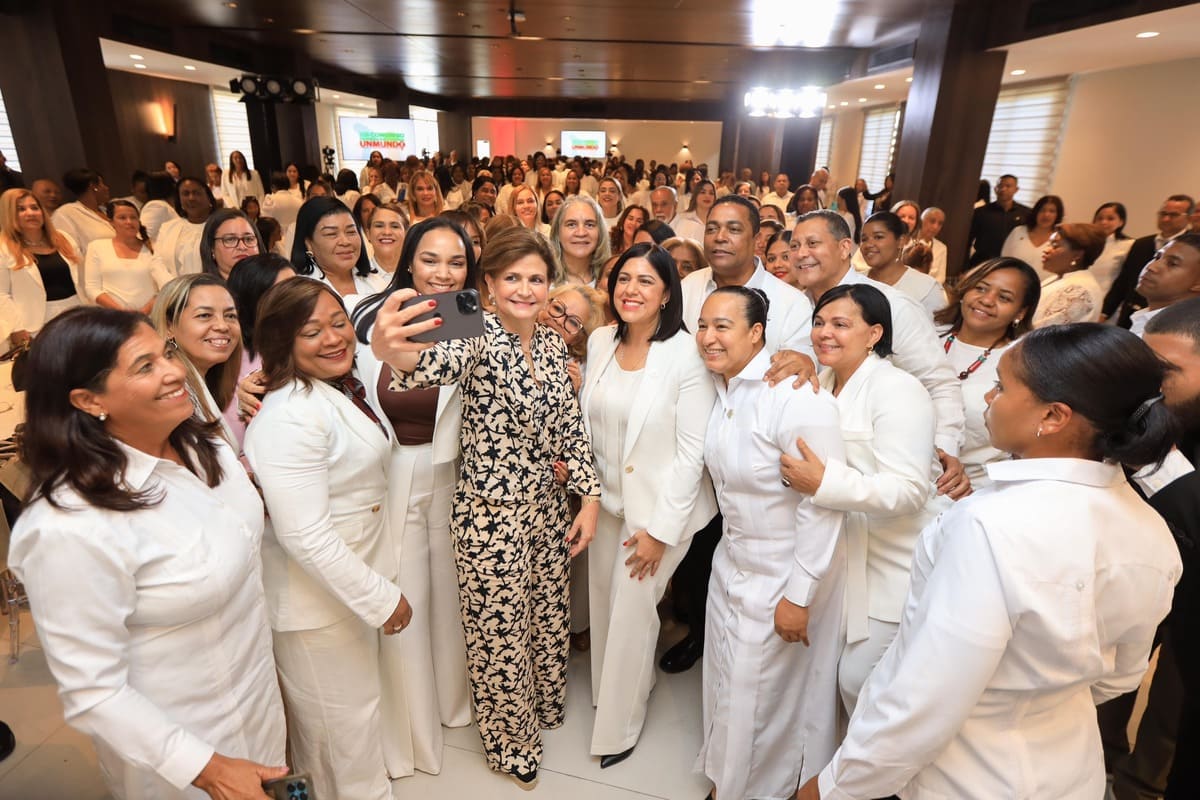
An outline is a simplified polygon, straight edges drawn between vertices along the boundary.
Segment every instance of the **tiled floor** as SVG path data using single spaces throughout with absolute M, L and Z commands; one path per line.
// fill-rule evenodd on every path
M 486 768 L 475 727 L 447 731 L 443 771 L 438 777 L 420 774 L 393 783 L 393 796 L 398 799 L 447 800 L 542 797 L 548 800 L 632 800 L 702 800 L 710 786 L 690 769 L 700 744 L 700 666 L 678 676 L 659 675 L 641 742 L 631 757 L 620 765 L 601 771 L 597 759 L 588 755 L 593 714 L 590 704 L 589 666 L 586 654 L 573 653 L 569 671 L 567 722 L 559 729 L 545 733 L 545 755 L 537 786 L 529 792 Z M 65 725 L 53 682 L 27 611 L 22 613 L 21 629 L 22 654 L 16 666 L 7 664 L 9 641 L 7 617 L 0 618 L 0 717 L 12 727 L 17 737 L 17 750 L 0 765 L 0 800 L 111 800 L 99 775 L 95 753 L 89 739 Z M 661 641 L 670 644 L 683 635 L 682 629 L 665 628 Z

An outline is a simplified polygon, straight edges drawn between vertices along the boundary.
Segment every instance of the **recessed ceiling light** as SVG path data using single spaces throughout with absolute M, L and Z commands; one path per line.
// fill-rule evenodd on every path
M 828 109 L 832 110 L 836 108 L 836 106 L 834 105 L 830 105 L 829 104 Z
M 130 54 L 130 58 L 135 61 L 140 61 L 144 60 L 144 56 L 137 54 Z
M 841 101 L 840 104 L 840 106 L 847 106 L 849 105 L 848 101 Z
M 461 10 L 456 12 L 456 16 L 462 18 L 467 16 L 466 12 Z
M 912 78 L 911 76 L 906 78 L 906 82 L 909 83 L 913 82 L 913 76 Z
M 564 79 L 563 77 L 559 76 L 550 76 L 547 80 L 554 81 L 563 81 Z
M 196 71 L 197 67 L 193 65 L 184 65 L 184 69 L 188 71 Z
M 134 64 L 134 68 L 139 69 L 143 69 L 141 70 L 147 69 L 147 65 L 140 63 L 136 63 L 138 64 Z
M 236 9 L 239 3 L 230 1 L 231 2 L 224 2 L 223 5 L 228 8 L 232 9 Z
M 364 107 L 367 105 L 364 103 L 359 102 L 358 105 L 360 107 Z
M 1015 69 L 1010 72 L 1010 76 L 1021 76 L 1026 74 L 1026 69 Z
M 873 88 L 876 90 L 882 90 L 886 88 L 885 84 L 875 84 Z
M 302 28 L 295 28 L 292 32 L 296 34 L 303 35 L 311 35 L 316 33 L 316 30 L 312 29 Z
M 711 80 L 703 79 L 698 79 L 693 81 L 694 84 L 702 85 L 706 85 L 711 84 Z
M 1143 39 L 1155 38 L 1161 34 L 1156 31 L 1147 31 L 1136 34 L 1136 38 Z
M 858 98 L 858 103 L 863 103 L 867 102 L 867 98 L 863 97 Z
M 333 99 L 340 99 L 340 95 L 336 94 L 334 94 L 332 95 Z

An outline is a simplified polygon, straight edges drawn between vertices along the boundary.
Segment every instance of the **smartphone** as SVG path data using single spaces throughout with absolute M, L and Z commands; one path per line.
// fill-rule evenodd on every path
M 263 789 L 275 800 L 318 800 L 311 786 L 311 778 L 306 774 L 294 774 L 266 782 Z
M 435 342 L 480 336 L 484 334 L 484 324 L 482 308 L 478 292 L 472 288 L 458 291 L 418 296 L 403 303 L 401 307 L 405 308 L 432 300 L 438 301 L 436 308 L 413 319 L 410 324 L 424 321 L 434 318 L 440 318 L 443 324 L 437 328 L 411 337 L 413 341 L 424 342 Z

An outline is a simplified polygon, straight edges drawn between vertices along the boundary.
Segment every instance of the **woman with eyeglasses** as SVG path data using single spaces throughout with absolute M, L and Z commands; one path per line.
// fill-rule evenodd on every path
M 155 255 L 152 245 L 141 222 L 136 206 L 125 200 L 109 201 L 108 208 L 116 235 L 110 239 L 96 239 L 88 251 L 84 264 L 85 293 L 95 304 L 109 308 L 136 310 L 148 315 L 159 291 L 172 277 L 162 259 Z
M 591 689 L 596 712 L 590 751 L 605 769 L 629 757 L 640 736 L 655 675 L 654 658 L 660 625 L 656 608 L 676 567 L 687 551 L 691 535 L 702 528 L 717 512 L 711 485 L 703 469 L 703 443 L 716 391 L 682 319 L 682 295 L 677 269 L 666 249 L 646 244 L 631 247 L 619 259 L 608 281 L 608 302 L 615 310 L 617 326 L 600 328 L 588 340 L 589 365 L 581 400 L 601 482 L 601 509 L 588 562 L 591 627 Z
M 266 248 L 256 227 L 242 211 L 231 209 L 219 209 L 210 216 L 201 237 L 200 250 L 202 272 L 215 275 L 227 281 L 233 268 L 242 259 L 266 252 Z

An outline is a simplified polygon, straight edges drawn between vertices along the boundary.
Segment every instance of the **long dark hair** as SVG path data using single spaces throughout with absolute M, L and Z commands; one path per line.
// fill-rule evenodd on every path
M 650 338 L 651 342 L 668 340 L 681 330 L 687 330 L 682 318 L 683 306 L 681 285 L 676 264 L 670 253 L 659 244 L 639 243 L 625 250 L 620 256 L 610 272 L 607 283 L 609 310 L 616 322 L 615 339 L 625 342 L 628 336 L 628 325 L 617 311 L 614 298 L 620 272 L 623 266 L 632 259 L 641 258 L 648 262 L 666 286 L 668 297 L 665 308 L 661 308 L 658 327 Z
M 268 251 L 258 228 L 242 210 L 223 208 L 212 212 L 209 217 L 202 232 L 199 249 L 202 271 L 218 277 L 222 277 L 213 252 L 215 246 L 216 234 L 221 225 L 233 219 L 243 219 L 254 233 L 258 243 L 258 255 Z
M 226 285 L 234 299 L 242 334 L 242 346 L 252 359 L 257 355 L 254 345 L 254 333 L 257 316 L 257 307 L 262 296 L 276 283 L 279 273 L 285 269 L 292 269 L 292 265 L 288 260 L 277 254 L 268 252 L 248 257 L 237 262 L 231 272 Z
M 827 291 L 819 299 L 813 311 L 814 318 L 825 307 L 836 300 L 847 297 L 857 305 L 864 320 L 869 325 L 880 325 L 882 330 L 881 336 L 872 349 L 875 354 L 881 357 L 886 357 L 893 354 L 893 324 L 890 303 L 882 291 L 868 284 L 842 284 Z
M 1021 307 L 1026 310 L 1020 321 L 1010 328 L 1010 338 L 1014 340 L 1031 331 L 1033 313 L 1040 300 L 1040 278 L 1034 269 L 1022 260 L 1010 257 L 1000 257 L 985 261 L 975 268 L 956 283 L 946 285 L 950 299 L 947 305 L 933 315 L 934 324 L 950 326 L 950 333 L 957 333 L 961 328 L 963 320 L 961 302 L 970 290 L 992 273 L 1005 269 L 1015 270 L 1023 276 L 1026 286 L 1021 302 Z
M 1161 385 L 1167 367 L 1139 337 L 1122 328 L 1096 323 L 1073 323 L 1035 329 L 1021 339 L 1012 350 L 1014 371 L 1038 399 L 1046 403 L 1061 402 L 1088 421 L 1096 433 L 1092 443 L 1093 456 L 1133 467 L 1162 463 L 1178 436 L 1178 420 L 1162 401 Z
M 369 341 L 369 333 L 375 322 L 379 309 L 388 296 L 397 290 L 414 288 L 411 267 L 421 241 L 428 232 L 440 229 L 450 229 L 462 239 L 466 255 L 467 273 L 464 289 L 479 289 L 480 276 L 471 238 L 462 225 L 450 218 L 440 215 L 425 219 L 414 225 L 407 231 L 397 267 L 388 286 L 383 290 L 367 297 L 357 304 L 352 315 L 358 340 L 365 344 Z
M 360 239 L 360 252 L 354 271 L 360 276 L 365 277 L 373 272 L 366 249 L 366 243 L 360 222 L 349 208 L 335 197 L 311 197 L 303 203 L 297 214 L 296 228 L 291 257 L 293 267 L 300 276 L 312 276 L 314 272 L 321 269 L 309 255 L 305 241 L 312 236 L 321 219 L 330 215 L 344 213 L 352 217 Z
M 164 498 L 156 484 L 134 492 L 123 482 L 128 456 L 102 422 L 71 404 L 70 393 L 77 388 L 103 393 L 108 376 L 117 363 L 119 351 L 141 325 L 152 326 L 147 316 L 131 311 L 88 306 L 71 309 L 46 324 L 35 339 L 29 354 L 29 382 L 26 400 L 26 421 L 20 447 L 21 457 L 33 475 L 27 503 L 42 498 L 55 508 L 63 508 L 53 495 L 60 485 L 74 491 L 92 506 L 112 511 L 134 511 L 154 506 Z M 187 469 L 213 487 L 224 478 L 215 441 L 220 437 L 219 422 L 203 423 L 193 415 L 176 427 L 167 438 Z

